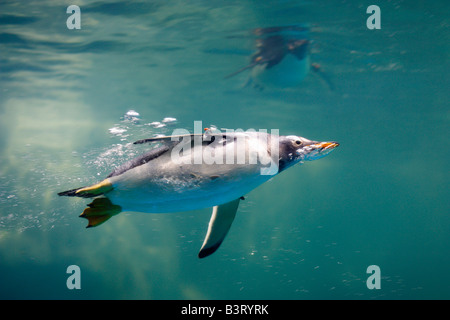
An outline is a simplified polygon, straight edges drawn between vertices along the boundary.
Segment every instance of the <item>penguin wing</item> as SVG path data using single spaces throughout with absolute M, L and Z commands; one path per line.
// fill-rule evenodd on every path
M 215 141 L 216 137 L 221 137 L 226 140 L 227 139 L 234 139 L 236 135 L 233 133 L 210 133 L 208 134 L 189 134 L 181 135 L 163 136 L 144 139 L 136 141 L 132 144 L 142 144 L 147 143 L 160 142 L 166 145 L 170 145 L 172 143 L 176 144 L 180 142 L 181 138 L 190 137 L 192 142 L 194 142 L 194 137 L 202 137 L 202 143 L 208 145 Z
M 162 136 L 144 139 L 136 141 L 132 144 L 140 144 L 156 142 L 168 143 L 172 141 L 172 142 L 176 142 L 180 138 L 186 137 L 190 136 L 191 138 L 195 136 L 204 136 L 201 134 L 186 134 L 184 135 Z
M 144 164 L 152 160 L 157 158 L 171 149 L 167 146 L 165 145 L 158 148 L 153 149 L 146 153 L 125 163 L 117 168 L 106 177 L 109 178 L 114 176 L 117 176 L 131 169 Z
M 224 79 L 227 79 L 232 77 L 248 69 L 252 68 L 258 64 L 258 62 L 254 62 L 232 73 L 227 75 L 227 76 L 224 77 Z
M 240 202 L 240 198 L 232 201 L 218 206 L 213 207 L 213 212 L 209 224 L 207 233 L 203 244 L 198 254 L 198 258 L 203 258 L 208 256 L 215 252 L 220 246 L 229 230 L 234 219 Z

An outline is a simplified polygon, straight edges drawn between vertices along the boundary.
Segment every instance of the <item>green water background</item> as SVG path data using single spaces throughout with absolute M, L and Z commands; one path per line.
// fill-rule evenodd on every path
M 2 1 L 0 5 L 0 299 L 450 299 L 449 216 L 449 6 L 447 1 L 377 1 L 381 9 L 381 30 L 366 29 L 366 8 L 372 3 L 361 1 L 171 1 L 80 2 L 81 30 L 67 30 L 67 6 L 50 1 Z M 296 134 L 312 139 L 337 141 L 342 145 L 326 158 L 290 169 L 248 194 L 221 249 L 203 261 L 196 258 L 208 224 L 211 209 L 163 215 L 124 212 L 99 228 L 84 229 L 86 221 L 78 217 L 88 200 L 60 198 L 55 193 L 98 181 L 123 161 L 146 150 L 148 146 L 132 147 L 127 143 L 178 128 L 192 129 L 194 120 L 227 128 L 279 129 L 281 134 Z M 246 65 L 254 47 L 248 29 L 308 22 L 314 42 L 311 57 L 332 80 L 336 89 L 330 90 L 316 74 L 309 74 L 300 87 L 280 90 L 244 88 L 246 73 L 225 81 L 222 77 Z M 366 285 L 368 265 L 379 265 L 381 272 L 381 290 L 369 290 Z M 78 265 L 81 270 L 81 290 L 67 290 L 67 266 Z M 158 130 L 147 124 L 167 117 L 177 117 L 178 123 Z M 140 113 L 139 124 L 122 118 L 130 108 Z M 121 134 L 111 128 L 126 129 Z

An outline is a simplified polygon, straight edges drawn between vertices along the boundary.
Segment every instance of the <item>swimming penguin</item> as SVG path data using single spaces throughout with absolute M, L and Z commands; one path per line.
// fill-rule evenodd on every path
M 253 85 L 260 87 L 294 87 L 299 85 L 311 70 L 318 74 L 327 84 L 332 89 L 332 82 L 321 71 L 320 65 L 310 62 L 309 46 L 311 42 L 308 38 L 308 28 L 301 25 L 292 25 L 292 26 L 261 28 L 255 29 L 253 33 L 257 35 L 256 44 L 257 51 L 251 57 L 248 65 L 226 76 L 225 79 L 232 77 L 246 70 L 251 69 L 248 83 L 253 82 Z
M 93 185 L 57 193 L 61 196 L 74 196 L 94 199 L 80 216 L 89 220 L 87 227 L 94 227 L 103 223 L 111 217 L 123 211 L 133 211 L 155 213 L 179 212 L 214 207 L 206 236 L 198 256 L 202 258 L 215 252 L 225 237 L 233 221 L 241 199 L 253 189 L 295 164 L 324 157 L 340 144 L 336 142 L 323 142 L 313 141 L 297 136 L 280 136 L 267 133 L 250 131 L 241 132 L 212 133 L 208 131 L 202 134 L 188 134 L 150 138 L 133 142 L 137 144 L 159 142 L 161 145 L 115 169 L 102 181 Z

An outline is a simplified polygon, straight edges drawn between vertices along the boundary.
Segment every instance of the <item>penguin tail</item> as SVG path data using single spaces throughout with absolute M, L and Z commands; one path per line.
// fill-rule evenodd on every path
M 108 178 L 98 183 L 91 186 L 74 189 L 61 192 L 58 193 L 59 196 L 69 196 L 71 197 L 75 196 L 79 197 L 88 198 L 99 196 L 112 190 L 113 186 Z
M 119 214 L 123 209 L 118 205 L 114 205 L 108 198 L 104 197 L 100 197 L 93 200 L 83 212 L 80 217 L 88 219 L 88 224 L 85 228 L 95 227 L 105 222 L 110 218 L 115 215 Z

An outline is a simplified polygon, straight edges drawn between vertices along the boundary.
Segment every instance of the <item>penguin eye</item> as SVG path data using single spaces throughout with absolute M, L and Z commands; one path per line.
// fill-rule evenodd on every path
M 299 146 L 303 143 L 299 140 L 296 140 L 295 143 L 295 144 Z

